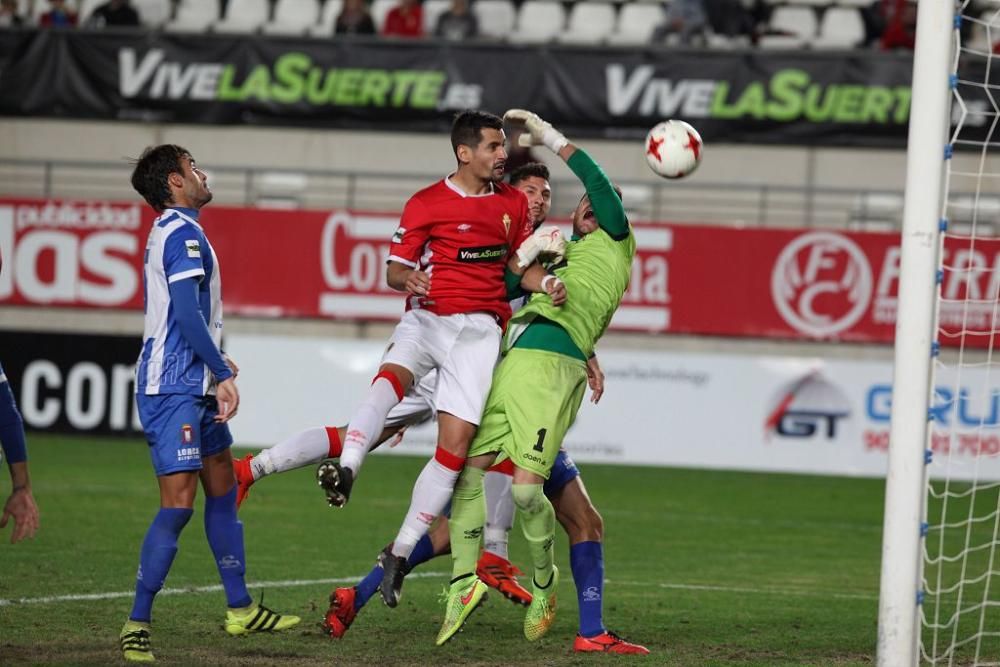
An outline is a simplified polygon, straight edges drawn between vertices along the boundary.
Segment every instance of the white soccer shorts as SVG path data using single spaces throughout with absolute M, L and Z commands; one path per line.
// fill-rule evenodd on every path
M 437 369 L 437 385 L 433 395 L 432 406 L 438 412 L 445 412 L 478 426 L 491 383 L 493 370 L 499 355 L 501 331 L 493 316 L 483 313 L 459 314 L 440 316 L 425 310 L 414 309 L 405 313 L 394 331 L 389 348 L 381 361 L 406 367 L 415 376 L 415 390 L 432 369 Z

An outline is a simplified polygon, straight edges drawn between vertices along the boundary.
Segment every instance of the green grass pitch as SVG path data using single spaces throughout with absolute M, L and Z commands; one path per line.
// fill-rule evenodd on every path
M 447 556 L 422 565 L 423 577 L 408 579 L 400 607 L 391 611 L 376 598 L 361 612 L 343 641 L 322 636 L 319 626 L 331 588 L 359 579 L 398 528 L 423 458 L 372 456 L 346 510 L 329 509 L 312 479 L 312 468 L 269 478 L 256 485 L 242 511 L 251 591 L 276 610 L 304 616 L 302 626 L 284 634 L 231 638 L 221 629 L 225 605 L 222 592 L 194 590 L 219 583 L 201 524 L 200 497 L 166 584 L 175 594 L 159 596 L 154 611 L 154 651 L 162 665 L 619 665 L 865 665 L 874 662 L 883 481 L 581 464 L 581 470 L 592 498 L 606 521 L 605 619 L 609 628 L 652 649 L 650 657 L 575 655 L 570 650 L 576 627 L 576 599 L 564 533 L 557 540 L 557 563 L 564 574 L 559 589 L 559 615 L 547 638 L 530 645 L 522 637 L 523 610 L 494 593 L 457 637 L 443 648 L 433 646 L 443 609 L 438 598 L 451 570 Z M 0 537 L 0 665 L 118 665 L 117 634 L 129 611 L 140 542 L 157 506 L 156 486 L 144 442 L 28 434 L 33 486 L 42 514 L 42 529 L 34 540 L 11 546 L 8 529 Z M 516 525 L 511 542 L 512 559 L 526 566 L 526 546 Z M 343 584 L 303 582 L 341 577 Z M 4 473 L 0 494 L 6 498 L 10 485 Z M 95 599 L 66 599 L 93 594 Z

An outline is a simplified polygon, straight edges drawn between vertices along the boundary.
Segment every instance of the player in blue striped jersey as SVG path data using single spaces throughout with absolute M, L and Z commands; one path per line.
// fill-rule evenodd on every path
M 12 490 L 4 505 L 0 520 L 0 529 L 4 529 L 12 517 L 14 522 L 10 543 L 15 543 L 27 537 L 33 537 L 39 526 L 39 511 L 32 494 L 27 459 L 27 449 L 22 417 L 17 408 L 14 396 L 2 367 L 0 365 L 0 451 L 0 460 L 6 458 L 12 482 Z M 0 256 L 0 271 L 2 271 L 2 256 Z
M 199 477 L 205 492 L 205 530 L 227 597 L 226 631 L 233 635 L 288 628 L 300 622 L 299 617 L 278 614 L 252 601 L 246 587 L 243 531 L 236 515 L 236 490 L 231 453 L 232 436 L 226 423 L 236 414 L 240 399 L 235 380 L 239 368 L 221 352 L 222 322 L 221 280 L 217 256 L 198 221 L 200 209 L 213 198 L 206 179 L 187 150 L 174 144 L 148 148 L 136 162 L 131 184 L 159 214 L 147 240 L 144 262 L 144 336 L 136 373 L 137 405 L 160 490 L 160 508 L 142 544 L 133 609 L 119 636 L 124 659 L 139 662 L 153 662 L 150 639 L 152 605 L 177 552 L 177 539 L 192 515 Z

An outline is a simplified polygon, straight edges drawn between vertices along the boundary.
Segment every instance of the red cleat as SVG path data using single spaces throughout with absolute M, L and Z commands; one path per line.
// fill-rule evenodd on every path
M 476 576 L 488 586 L 497 590 L 505 597 L 515 603 L 528 607 L 532 601 L 532 594 L 517 582 L 516 576 L 524 573 L 507 560 L 489 552 L 484 552 L 478 562 Z
M 249 493 L 250 487 L 255 483 L 249 462 L 253 459 L 253 454 L 249 454 L 244 457 L 232 460 L 237 483 L 237 488 L 236 505 L 238 510 Z
M 355 587 L 348 588 L 338 588 L 330 595 L 330 606 L 326 614 L 323 625 L 324 630 L 333 638 L 342 638 L 352 623 L 357 613 L 354 604 L 357 591 Z
M 631 643 L 611 632 L 606 632 L 592 637 L 586 638 L 578 634 L 575 639 L 573 648 L 574 652 L 597 652 L 623 654 L 632 654 L 645 655 L 651 653 L 647 648 L 637 644 Z

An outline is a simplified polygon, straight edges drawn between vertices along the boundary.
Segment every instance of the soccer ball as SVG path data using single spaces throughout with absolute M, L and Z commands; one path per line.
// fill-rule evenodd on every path
M 654 126 L 647 135 L 645 143 L 645 157 L 650 167 L 657 175 L 670 179 L 677 179 L 688 175 L 695 171 L 700 163 L 703 150 L 703 142 L 698 132 L 688 123 L 677 120 L 666 120 Z

